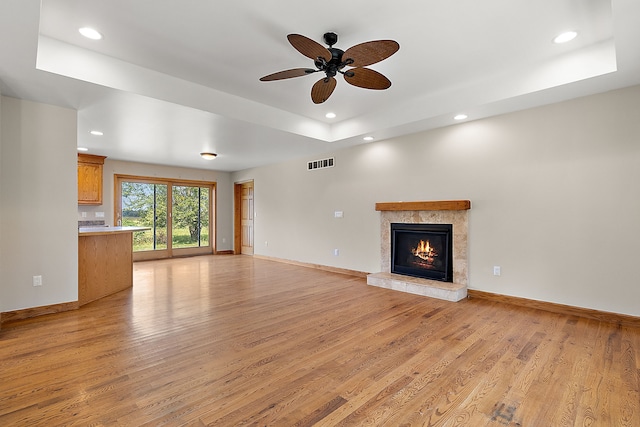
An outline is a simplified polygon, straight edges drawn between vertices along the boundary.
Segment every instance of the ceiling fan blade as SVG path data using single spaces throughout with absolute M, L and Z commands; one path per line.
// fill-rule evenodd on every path
M 315 61 L 319 57 L 323 57 L 327 62 L 331 60 L 332 56 L 331 52 L 326 48 L 313 40 L 298 34 L 289 34 L 287 37 L 292 46 L 302 54 L 307 57 Z
M 324 102 L 330 97 L 336 86 L 337 82 L 334 77 L 324 77 L 315 83 L 312 88 L 311 93 L 311 98 L 315 104 L 319 104 Z
M 319 70 L 305 68 L 298 68 L 277 72 L 260 78 L 260 81 L 269 81 L 286 79 L 291 78 L 298 77 L 310 74 L 315 72 Z
M 344 73 L 345 81 L 352 85 L 363 88 L 370 89 L 381 90 L 389 88 L 391 85 L 391 81 L 381 73 L 371 69 L 358 67 L 359 68 L 350 69 Z
M 354 63 L 348 64 L 354 67 L 361 67 L 371 65 L 381 61 L 389 57 L 399 50 L 399 44 L 393 40 L 378 40 L 366 42 L 353 46 L 345 51 L 342 56 L 343 61 L 348 59 L 352 59 Z

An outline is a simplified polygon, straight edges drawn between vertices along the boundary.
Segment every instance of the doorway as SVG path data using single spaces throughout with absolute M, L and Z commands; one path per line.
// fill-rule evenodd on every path
M 247 181 L 247 182 L 237 183 L 234 186 L 234 253 L 239 254 L 254 255 L 254 181 Z

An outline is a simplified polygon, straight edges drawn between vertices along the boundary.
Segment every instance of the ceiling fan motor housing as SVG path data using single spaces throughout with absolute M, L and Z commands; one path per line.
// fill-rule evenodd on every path
M 324 71 L 328 77 L 332 77 L 336 75 L 339 71 L 347 65 L 347 63 L 342 61 L 342 57 L 344 53 L 341 49 L 333 48 L 328 48 L 332 56 L 328 63 L 324 58 L 320 57 L 316 59 L 315 64 L 319 71 Z

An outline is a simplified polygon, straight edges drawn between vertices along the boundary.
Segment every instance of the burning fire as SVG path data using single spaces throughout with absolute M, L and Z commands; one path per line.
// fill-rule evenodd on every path
M 412 254 L 417 257 L 428 262 L 428 263 L 432 263 L 434 259 L 438 254 L 434 248 L 430 246 L 429 240 L 425 241 L 421 240 L 420 241 L 416 248 L 412 249 Z

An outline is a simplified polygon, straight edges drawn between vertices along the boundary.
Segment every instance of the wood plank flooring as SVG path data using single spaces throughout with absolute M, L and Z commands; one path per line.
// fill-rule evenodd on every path
M 78 310 L 7 323 L 0 332 L 0 426 L 364 426 L 640 426 L 640 329 L 481 300 L 466 300 L 454 303 L 367 286 L 365 279 L 244 256 L 205 256 L 134 264 L 134 287 L 84 306 Z

